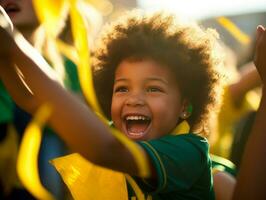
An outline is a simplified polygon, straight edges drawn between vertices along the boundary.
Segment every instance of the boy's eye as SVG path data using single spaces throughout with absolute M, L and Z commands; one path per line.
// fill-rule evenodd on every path
M 128 92 L 128 89 L 126 87 L 123 86 L 115 88 L 114 92 L 115 90 L 115 93 L 119 92 L 124 93 L 124 92 Z
M 148 89 L 147 87 L 147 92 L 161 92 L 162 90 L 160 88 L 156 87 L 149 87 Z

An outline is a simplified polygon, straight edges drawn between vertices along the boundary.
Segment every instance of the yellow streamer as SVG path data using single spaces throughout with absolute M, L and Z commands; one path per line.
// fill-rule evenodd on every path
M 86 160 L 81 156 L 78 153 L 73 154 L 58 158 L 52 160 L 52 164 L 56 167 L 61 176 L 68 187 L 75 200 L 83 200 L 87 199 L 102 200 L 102 199 L 115 200 L 119 199 L 122 200 L 128 199 L 127 190 L 125 179 L 131 186 L 134 191 L 135 196 L 129 200 L 145 200 L 145 195 L 137 184 L 135 180 L 129 175 L 118 172 L 98 166 Z M 188 133 L 190 128 L 188 123 L 185 120 L 177 126 L 174 131 L 174 135 L 178 135 Z M 146 200 L 152 200 L 152 196 L 148 195 Z M 120 138 L 121 134 L 117 133 Z M 124 139 L 118 138 L 122 141 Z
M 250 37 L 239 29 L 231 20 L 225 17 L 220 17 L 216 19 L 220 25 L 221 24 L 230 34 L 231 32 L 232 36 L 242 44 L 247 45 L 250 43 Z
M 72 26 L 72 30 L 75 44 L 79 57 L 79 62 L 78 69 L 81 87 L 87 100 L 91 105 L 95 112 L 102 117 L 99 118 L 103 119 L 104 118 L 96 97 L 94 90 L 93 84 L 92 73 L 90 66 L 89 68 L 90 62 L 90 56 L 88 47 L 87 30 L 83 19 L 78 9 L 78 0 L 70 0 L 71 4 L 70 9 L 70 13 Z M 133 142 L 126 137 L 116 129 L 112 129 L 112 134 L 126 146 L 130 151 L 134 157 L 140 172 L 140 176 L 147 177 L 150 175 L 147 158 L 140 148 Z M 107 122 L 107 120 L 105 119 L 102 121 Z
M 128 195 L 127 188 L 124 174 L 119 172 L 104 168 L 96 165 L 83 158 L 83 157 L 76 153 L 62 157 L 54 159 L 50 162 L 54 165 L 68 187 L 72 195 L 75 200 L 128 200 Z
M 146 178 L 150 176 L 150 172 L 148 164 L 147 158 L 144 153 L 142 149 L 138 145 L 127 138 L 126 136 L 116 129 L 112 129 L 112 134 L 127 147 L 134 157 L 137 165 L 139 169 L 140 176 L 144 178 Z
M 63 0 L 55 0 L 57 1 L 51 0 L 33 0 L 33 4 L 35 8 L 36 12 L 36 14 L 40 22 L 44 25 L 48 35 L 50 36 L 56 37 L 58 33 L 58 32 L 63 25 L 64 17 L 66 16 L 68 9 L 69 4 L 66 3 L 69 1 Z
M 71 60 L 77 65 L 78 63 L 78 55 L 76 49 L 72 46 L 68 44 L 67 44 L 62 41 L 58 39 L 56 40 L 56 44 L 60 52 L 65 56 Z
M 125 175 L 125 176 L 128 182 L 131 186 L 135 193 L 138 200 L 145 200 L 145 195 L 144 195 L 139 187 L 135 181 L 132 177 L 126 174 Z
M 68 53 L 72 55 L 71 59 L 78 64 L 78 71 L 82 89 L 87 100 L 93 109 L 105 123 L 107 123 L 107 119 L 103 117 L 102 113 L 95 94 L 93 85 L 92 74 L 90 67 L 90 56 L 88 47 L 87 30 L 84 22 L 78 8 L 78 0 L 62 0 L 58 1 L 48 0 L 34 0 L 33 2 L 40 21 L 45 27 L 49 37 L 54 37 L 54 41 L 56 41 L 55 37 L 57 36 L 58 25 L 60 25 L 62 16 L 67 7 L 71 4 L 70 11 L 72 29 L 75 45 L 75 51 L 67 47 L 65 54 Z M 20 148 L 17 166 L 18 175 L 24 185 L 36 198 L 49 200 L 54 198 L 41 184 L 38 174 L 38 153 L 41 142 L 41 130 L 51 111 L 46 105 L 43 105 L 27 128 Z M 117 130 L 113 129 L 112 131 L 113 135 L 123 143 L 130 151 L 135 158 L 137 164 L 142 177 L 148 177 L 150 173 L 149 171 L 147 158 L 139 146 L 127 138 Z M 75 58 L 76 54 L 72 52 L 77 52 L 79 58 Z
M 75 46 L 79 56 L 78 65 L 78 71 L 80 82 L 81 87 L 85 97 L 95 111 L 99 113 L 102 113 L 95 94 L 94 89 L 92 75 L 92 71 L 90 67 L 91 60 L 88 46 L 89 46 L 87 35 L 87 28 L 85 24 L 84 20 L 78 9 L 78 1 L 76 0 L 70 0 L 71 5 L 70 8 L 71 24 L 74 41 Z
M 173 134 L 174 135 L 185 134 L 189 133 L 190 129 L 190 126 L 186 120 L 184 120 L 174 129 Z
M 41 134 L 41 129 L 50 115 L 51 111 L 51 107 L 48 105 L 43 105 L 37 112 L 33 119 L 27 127 L 24 134 L 20 147 L 18 156 L 17 167 L 18 176 L 25 187 L 27 189 L 38 199 L 47 200 L 53 200 L 54 198 L 42 185 L 39 177 L 38 168 L 38 154 L 41 142 L 42 132 Z

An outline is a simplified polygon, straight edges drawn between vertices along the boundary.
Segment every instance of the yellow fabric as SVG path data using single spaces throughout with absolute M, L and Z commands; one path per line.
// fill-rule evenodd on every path
M 86 27 L 78 5 L 81 0 L 59 0 L 61 1 L 33 0 L 40 21 L 44 26 L 47 32 L 48 36 L 56 41 L 57 31 L 61 21 L 61 18 L 67 8 L 70 8 L 70 17 L 72 26 L 72 30 L 75 46 L 75 50 L 79 56 L 76 61 L 78 65 L 79 77 L 81 82 L 81 86 L 86 98 L 93 110 L 99 113 L 104 122 L 108 121 L 101 115 L 101 111 L 97 101 L 93 86 L 92 75 L 90 67 L 90 60 Z M 41 140 L 41 128 L 43 124 L 34 121 L 29 126 L 24 136 L 18 161 L 17 170 L 22 181 L 25 186 L 33 195 L 39 199 L 54 199 L 45 189 L 41 184 L 39 179 L 37 167 L 38 152 Z M 132 142 L 117 130 L 113 129 L 112 132 L 115 137 L 128 147 L 135 159 L 140 171 L 140 174 L 144 177 L 148 177 L 149 173 L 148 162 L 141 148 L 139 146 Z M 68 49 L 68 52 L 73 52 L 73 49 Z M 44 117 L 42 113 L 40 118 Z
M 144 194 L 139 187 L 136 182 L 130 175 L 126 174 L 125 175 L 127 181 L 131 186 L 135 193 L 137 199 L 140 200 L 145 200 L 145 196 Z
M 56 44 L 59 50 L 64 56 L 68 58 L 77 65 L 78 61 L 78 55 L 76 49 L 72 46 L 63 42 L 62 40 L 58 39 L 56 40 Z
M 225 28 L 235 39 L 241 43 L 241 44 L 246 45 L 250 44 L 251 39 L 250 39 L 249 35 L 242 31 L 241 30 L 241 29 L 228 18 L 224 17 L 219 17 L 215 20 L 217 20 L 219 24 Z
M 21 181 L 25 187 L 32 195 L 38 199 L 49 200 L 53 200 L 54 198 L 52 194 L 43 187 L 39 177 L 38 166 L 38 155 L 41 142 L 42 133 L 41 130 L 50 115 L 52 108 L 48 105 L 43 105 L 37 112 L 30 123 L 26 128 L 20 147 L 17 162 L 17 172 L 19 177 Z
M 107 122 L 103 115 L 96 96 L 93 85 L 92 72 L 90 66 L 90 56 L 88 44 L 88 36 L 86 26 L 82 13 L 79 9 L 79 0 L 69 0 L 70 6 L 70 14 L 71 24 L 74 41 L 75 46 L 78 56 L 77 65 L 78 63 L 78 71 L 80 82 L 81 87 L 85 97 L 94 111 L 100 115 L 103 122 Z M 140 148 L 132 142 L 117 130 L 113 128 L 111 131 L 113 135 L 127 147 L 134 157 L 139 168 L 141 176 L 145 177 L 149 177 L 148 162 L 146 158 Z
M 92 71 L 90 67 L 91 60 L 89 50 L 88 36 L 87 29 L 82 13 L 79 9 L 78 5 L 79 1 L 77 0 L 69 0 L 71 6 L 70 7 L 71 24 L 75 47 L 77 51 L 79 59 L 78 60 L 78 71 L 80 82 L 81 87 L 83 91 L 85 97 L 88 101 L 93 109 L 98 113 L 102 113 L 94 91 L 92 75 Z
M 16 175 L 16 163 L 18 148 L 18 142 L 19 144 L 17 132 L 13 126 L 13 125 L 9 124 L 8 126 L 7 133 L 6 137 L 0 143 L 0 182 L 2 186 L 3 191 L 6 195 L 10 192 L 12 188 L 19 185 L 18 179 Z
M 79 154 L 72 154 L 67 156 L 55 159 L 51 161 L 58 171 L 63 179 L 65 183 L 69 188 L 72 195 L 75 200 L 126 200 L 128 197 L 126 183 L 124 174 L 122 173 L 111 170 L 97 166 L 81 157 Z
M 128 181 L 135 193 L 137 197 L 132 199 L 145 200 L 144 195 L 134 180 L 131 176 L 95 165 L 76 153 L 70 155 L 54 159 L 51 162 L 55 167 L 61 176 L 63 180 L 69 189 L 72 195 L 75 200 L 119 200 L 127 200 L 128 196 L 126 184 L 126 180 Z M 189 132 L 189 125 L 185 120 L 177 126 L 174 130 L 174 135 L 184 134 Z M 147 198 L 150 200 L 153 198 L 149 195 Z
M 247 94 L 244 98 L 239 107 L 237 107 L 233 104 L 232 99 L 229 92 L 229 89 L 226 87 L 224 91 L 223 101 L 222 104 L 221 109 L 218 115 L 217 130 L 214 134 L 216 134 L 215 137 L 214 141 L 211 145 L 210 151 L 214 154 L 226 158 L 228 158 L 230 153 L 232 141 L 233 139 L 233 127 L 237 121 L 238 122 L 245 114 L 252 110 L 256 110 L 258 107 L 259 101 L 259 97 L 253 91 L 248 93 Z
M 37 12 L 36 13 L 40 23 L 44 25 L 46 31 L 49 36 L 56 37 L 62 26 L 63 25 L 64 17 L 66 14 L 69 6 L 68 1 L 64 0 L 55 0 L 57 1 L 51 0 L 33 0 L 33 4 Z
M 189 133 L 190 131 L 190 127 L 187 121 L 185 120 L 184 120 L 174 129 L 173 133 L 174 135 L 185 134 Z

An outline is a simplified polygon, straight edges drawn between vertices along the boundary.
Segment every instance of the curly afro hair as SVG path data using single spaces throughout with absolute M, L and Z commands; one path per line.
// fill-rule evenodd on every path
M 194 23 L 180 23 L 175 16 L 162 13 L 157 13 L 150 15 L 143 15 L 136 11 L 124 15 L 125 17 L 103 29 L 104 34 L 101 39 L 93 54 L 94 83 L 99 102 L 106 116 L 110 119 L 111 104 L 115 72 L 118 65 L 125 59 L 151 59 L 167 67 L 176 75 L 176 79 L 182 95 L 188 100 L 193 107 L 193 112 L 188 121 L 193 130 L 203 135 L 207 134 L 208 121 L 210 112 L 215 110 L 219 96 L 220 80 L 221 76 L 218 69 L 222 64 L 217 52 L 218 48 L 217 35 L 215 31 L 211 30 L 204 30 Z

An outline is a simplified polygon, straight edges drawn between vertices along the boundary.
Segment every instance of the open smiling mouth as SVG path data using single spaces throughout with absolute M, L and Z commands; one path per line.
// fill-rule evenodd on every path
M 135 139 L 139 139 L 143 137 L 146 134 L 151 122 L 151 118 L 147 117 L 148 116 L 138 115 L 131 116 L 133 115 L 125 117 L 126 130 L 126 134 L 127 134 L 129 138 Z

